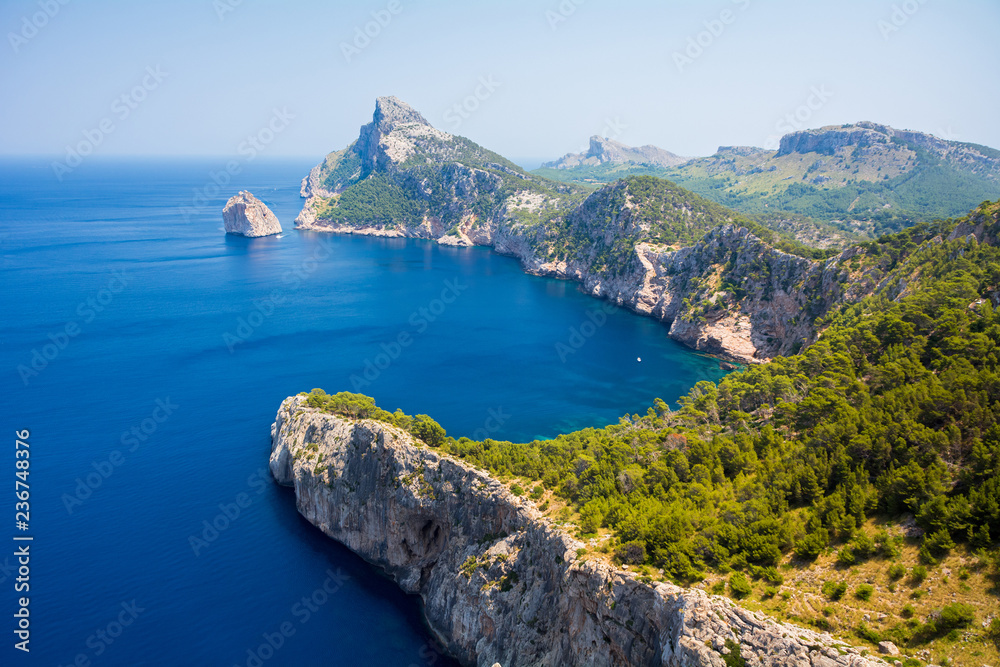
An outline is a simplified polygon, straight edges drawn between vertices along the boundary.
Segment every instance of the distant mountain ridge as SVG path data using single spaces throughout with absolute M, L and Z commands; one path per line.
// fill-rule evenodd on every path
M 570 153 L 555 161 L 544 163 L 542 168 L 567 169 L 582 166 L 595 166 L 607 163 L 619 164 L 624 163 L 641 164 L 660 167 L 675 167 L 687 162 L 690 158 L 681 157 L 669 151 L 650 145 L 638 147 L 630 147 L 612 139 L 595 135 L 590 138 L 589 149 L 584 153 Z
M 799 153 L 816 152 L 833 155 L 841 148 L 851 146 L 862 148 L 888 144 L 905 145 L 911 150 L 918 148 L 933 152 L 944 158 L 950 158 L 957 161 L 966 161 L 972 166 L 978 166 L 995 173 L 1000 170 L 1000 151 L 976 144 L 945 140 L 931 134 L 908 130 L 898 130 L 886 125 L 865 121 L 851 125 L 829 126 L 787 134 L 781 140 L 777 157 L 795 152 Z
M 1000 198 L 1000 151 L 985 146 L 942 139 L 922 132 L 898 130 L 883 124 L 863 122 L 798 131 L 784 136 L 777 151 L 751 147 L 722 147 L 712 156 L 692 159 L 673 167 L 653 167 L 637 163 L 566 166 L 560 169 L 542 168 L 533 173 L 558 180 L 593 185 L 634 174 L 647 174 L 671 180 L 697 193 L 743 213 L 774 219 L 790 214 L 841 225 L 844 230 L 868 236 L 900 229 L 916 222 L 962 215 L 982 201 Z

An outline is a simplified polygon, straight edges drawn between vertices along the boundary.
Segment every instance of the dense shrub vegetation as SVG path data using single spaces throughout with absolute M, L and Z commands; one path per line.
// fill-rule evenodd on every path
M 346 392 L 329 395 L 322 389 L 316 388 L 307 394 L 303 393 L 307 398 L 307 405 L 329 413 L 353 419 L 372 419 L 384 422 L 400 428 L 431 446 L 439 446 L 445 442 L 446 432 L 437 422 L 427 415 L 422 414 L 411 417 L 397 409 L 393 414 L 378 407 L 373 398 L 364 395 Z
M 639 266 L 634 247 L 643 242 L 679 247 L 693 245 L 708 232 L 726 223 L 746 227 L 762 240 L 785 252 L 809 258 L 825 258 L 835 253 L 810 248 L 764 227 L 756 222 L 686 190 L 668 181 L 650 176 L 630 176 L 600 190 L 586 199 L 583 204 L 561 219 L 552 221 L 536 238 L 534 246 L 551 260 L 577 261 L 591 266 L 594 271 L 607 275 L 620 275 Z
M 850 541 L 867 516 L 913 513 L 926 532 L 925 545 L 929 559 L 939 556 L 960 540 L 984 547 L 1000 536 L 1000 427 L 995 421 L 1000 408 L 1000 319 L 989 300 L 1000 284 L 1000 253 L 995 246 L 966 241 L 932 242 L 939 229 L 920 227 L 870 245 L 871 255 L 896 254 L 894 278 L 910 283 L 903 297 L 892 301 L 880 293 L 835 315 L 822 339 L 799 354 L 728 376 L 718 384 L 699 383 L 672 413 L 661 400 L 647 414 L 622 418 L 620 425 L 568 434 L 550 441 L 516 444 L 462 439 L 449 443 L 448 449 L 493 471 L 537 479 L 574 504 L 588 520 L 613 529 L 622 541 L 644 543 L 648 562 L 681 579 L 698 579 L 706 568 L 754 570 L 774 565 L 787 550 L 811 559 L 830 545 L 844 544 L 844 562 L 894 548 L 887 537 L 879 544 Z

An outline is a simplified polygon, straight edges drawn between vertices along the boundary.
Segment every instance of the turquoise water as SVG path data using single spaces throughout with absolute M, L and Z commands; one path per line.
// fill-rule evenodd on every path
M 298 183 L 309 161 L 252 162 L 227 187 L 215 190 L 211 177 L 224 163 L 92 161 L 58 183 L 47 162 L 0 162 L 0 249 L 4 279 L 0 344 L 6 376 L 2 404 L 8 454 L 0 459 L 13 487 L 15 430 L 31 430 L 31 654 L 26 657 L 5 643 L 2 664 L 70 665 L 81 656 L 95 665 L 447 665 L 418 616 L 420 603 L 297 516 L 291 491 L 274 485 L 266 471 L 270 424 L 283 397 L 314 387 L 367 392 L 386 408 L 433 415 L 454 436 L 523 440 L 616 421 L 624 412 L 644 412 L 656 396 L 672 402 L 698 380 L 722 377 L 717 361 L 690 353 L 667 339 L 665 326 L 586 297 L 571 283 L 523 275 L 516 261 L 481 249 L 452 249 L 427 242 L 303 233 L 291 229 L 299 208 Z M 251 240 L 223 235 L 220 211 L 226 198 L 247 188 L 271 206 L 287 230 L 279 237 Z M 4 609 L 16 609 L 10 557 L 0 556 Z M 13 494 L 4 494 L 0 506 L 9 538 L 15 535 Z

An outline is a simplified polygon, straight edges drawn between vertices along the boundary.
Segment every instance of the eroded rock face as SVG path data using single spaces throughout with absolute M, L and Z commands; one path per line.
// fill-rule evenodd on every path
M 229 199 L 223 211 L 223 216 L 226 233 L 252 237 L 261 237 L 281 233 L 282 229 L 280 223 L 275 215 L 267 206 L 248 191 L 242 191 Z
M 750 666 L 867 667 L 884 664 L 824 634 L 776 622 L 738 607 L 728 599 L 663 583 L 644 584 L 625 571 L 576 557 L 581 543 L 558 530 L 529 503 L 510 494 L 504 485 L 464 462 L 439 455 L 397 428 L 370 419 L 354 422 L 309 408 L 302 396 L 284 400 L 272 428 L 271 470 L 277 482 L 294 487 L 298 511 L 319 529 L 384 570 L 406 591 L 423 597 L 425 617 L 448 651 L 466 665 L 550 665 L 603 666 L 607 665 L 724 666 L 723 652 L 736 643 Z
M 793 153 L 808 153 L 815 152 L 828 155 L 834 155 L 844 148 L 855 148 L 863 154 L 868 149 L 882 149 L 902 155 L 914 155 L 909 145 L 916 146 L 952 163 L 996 174 L 1000 168 L 1000 160 L 983 148 L 970 144 L 946 140 L 924 133 L 907 130 L 900 130 L 878 123 L 864 121 L 854 124 L 825 127 L 794 132 L 782 137 L 777 155 L 779 157 Z

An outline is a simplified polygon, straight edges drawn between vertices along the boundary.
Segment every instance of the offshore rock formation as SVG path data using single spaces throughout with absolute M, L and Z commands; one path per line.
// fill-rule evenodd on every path
M 405 591 L 422 596 L 426 620 L 450 653 L 466 665 L 517 667 L 523 665 L 604 665 L 725 666 L 724 656 L 738 649 L 749 666 L 830 667 L 871 667 L 886 664 L 824 634 L 776 622 L 719 597 L 665 583 L 642 584 L 631 573 L 576 555 L 582 544 L 551 525 L 532 504 L 511 494 L 504 485 L 465 462 L 440 455 L 397 428 L 375 420 L 352 421 L 307 407 L 304 396 L 284 400 L 272 428 L 271 472 L 279 483 L 294 487 L 298 511 L 319 529 L 387 572 Z
M 282 233 L 282 229 L 279 221 L 272 211 L 261 201 L 248 191 L 242 191 L 228 200 L 223 212 L 223 216 L 226 233 L 240 235 L 248 237 L 259 237 Z
M 575 154 L 570 153 L 555 161 L 544 163 L 543 168 L 569 169 L 582 166 L 595 166 L 607 163 L 621 164 L 626 163 L 663 167 L 672 167 L 688 162 L 690 158 L 681 157 L 669 151 L 650 145 L 638 147 L 629 147 L 615 140 L 595 135 L 590 138 L 589 148 L 585 153 Z

